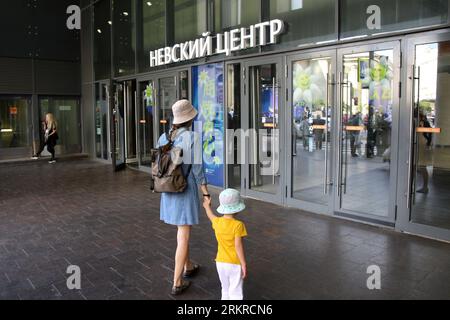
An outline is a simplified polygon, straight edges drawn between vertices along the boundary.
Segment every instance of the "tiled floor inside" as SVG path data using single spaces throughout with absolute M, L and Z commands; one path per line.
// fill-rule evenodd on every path
M 148 174 L 130 170 L 113 173 L 110 166 L 88 160 L 66 161 L 52 165 L 42 162 L 2 165 L 0 171 L 0 299 L 171 299 L 170 292 L 176 236 L 176 229 L 159 221 L 159 196 L 148 191 Z M 280 207 L 273 204 L 246 199 L 248 210 L 239 217 L 246 223 L 249 235 L 245 242 L 249 275 L 245 285 L 245 298 L 253 299 L 450 299 L 450 244 L 399 233 L 390 230 Z M 203 266 L 189 290 L 178 299 L 218 299 L 220 295 L 219 282 L 214 265 L 215 239 L 206 217 L 202 215 L 200 225 L 193 228 L 191 250 L 192 259 Z M 65 282 L 69 276 L 65 271 L 70 264 L 81 267 L 81 290 L 69 290 Z M 375 264 L 381 268 L 381 290 L 368 290 L 366 284 L 368 276 L 367 267 Z M 213 200 L 217 205 L 217 192 Z

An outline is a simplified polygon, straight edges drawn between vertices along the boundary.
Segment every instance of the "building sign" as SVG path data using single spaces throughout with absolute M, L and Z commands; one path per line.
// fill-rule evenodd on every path
M 267 22 L 263 22 L 253 25 L 248 28 L 240 28 L 227 31 L 223 33 L 219 33 L 213 38 L 209 32 L 203 33 L 201 38 L 177 44 L 171 47 L 160 48 L 156 50 L 150 51 L 150 67 L 153 67 L 210 56 L 216 54 L 221 54 L 225 53 L 228 57 L 233 52 L 245 49 L 253 48 L 257 46 L 263 46 L 277 43 L 278 36 L 284 32 L 284 22 L 278 19 L 275 19 Z M 213 47 L 213 39 L 215 39 L 215 47 Z
M 224 139 L 224 67 L 222 63 L 216 63 L 193 67 L 192 72 L 193 105 L 198 111 L 198 116 L 194 125 L 197 126 L 201 121 L 202 143 L 203 163 L 205 174 L 209 184 L 219 187 L 224 187 Z

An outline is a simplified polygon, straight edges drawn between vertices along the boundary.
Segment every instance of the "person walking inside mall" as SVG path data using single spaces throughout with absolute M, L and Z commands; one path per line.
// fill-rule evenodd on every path
M 58 138 L 57 129 L 57 123 L 52 113 L 47 113 L 43 125 L 44 138 L 42 142 L 38 151 L 32 158 L 35 159 L 39 159 L 40 156 L 45 146 L 46 146 L 48 151 L 51 155 L 51 159 L 49 161 L 50 164 L 56 163 L 55 152 L 55 146 L 57 142 Z
M 172 128 L 168 134 L 163 133 L 158 140 L 158 147 L 165 145 L 171 141 L 174 147 L 181 147 L 183 150 L 183 160 L 182 169 L 183 173 L 187 178 L 187 187 L 182 193 L 162 193 L 160 205 L 160 219 L 167 224 L 177 226 L 177 246 L 175 256 L 175 264 L 173 282 L 173 286 L 171 292 L 172 295 L 178 295 L 184 292 L 191 284 L 186 278 L 191 278 L 198 273 L 200 266 L 191 262 L 189 255 L 189 244 L 191 229 L 193 225 L 199 224 L 200 202 L 198 191 L 199 185 L 204 197 L 210 198 L 201 158 L 201 152 L 195 152 L 196 148 L 200 147 L 198 134 L 191 131 L 192 124 L 194 119 L 197 115 L 197 111 L 188 100 L 179 100 L 172 106 L 173 116 Z

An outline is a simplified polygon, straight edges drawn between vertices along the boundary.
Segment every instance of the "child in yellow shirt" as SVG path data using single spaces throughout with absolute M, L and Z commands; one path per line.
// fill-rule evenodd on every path
M 216 265 L 222 288 L 222 300 L 243 300 L 243 280 L 247 274 L 246 263 L 242 239 L 243 237 L 247 236 L 247 232 L 244 223 L 235 219 L 235 215 L 245 209 L 245 205 L 241 199 L 239 192 L 233 189 L 227 189 L 222 191 L 219 197 L 220 205 L 217 210 L 223 217 L 217 217 L 212 211 L 210 198 L 204 197 L 203 207 L 205 208 L 206 213 L 212 224 L 218 244 L 218 250 L 216 258 Z

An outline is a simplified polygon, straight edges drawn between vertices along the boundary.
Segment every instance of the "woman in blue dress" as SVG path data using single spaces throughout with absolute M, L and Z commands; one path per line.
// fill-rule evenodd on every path
M 177 238 L 177 247 L 175 257 L 175 263 L 173 285 L 171 293 L 174 295 L 180 294 L 190 286 L 190 282 L 182 278 L 189 278 L 195 275 L 201 266 L 192 263 L 189 257 L 189 239 L 192 226 L 199 223 L 200 201 L 198 191 L 199 185 L 204 197 L 210 197 L 207 186 L 207 182 L 204 173 L 202 162 L 202 156 L 200 140 L 197 133 L 190 131 L 193 121 L 197 114 L 196 110 L 188 100 L 180 100 L 175 103 L 172 108 L 174 118 L 172 127 L 168 135 L 162 134 L 158 141 L 158 146 L 166 145 L 170 140 L 174 142 L 174 147 L 181 147 L 183 150 L 183 163 L 182 167 L 184 175 L 187 176 L 187 187 L 185 191 L 181 193 L 162 193 L 160 207 L 160 219 L 166 223 L 172 225 L 176 225 L 178 229 Z

